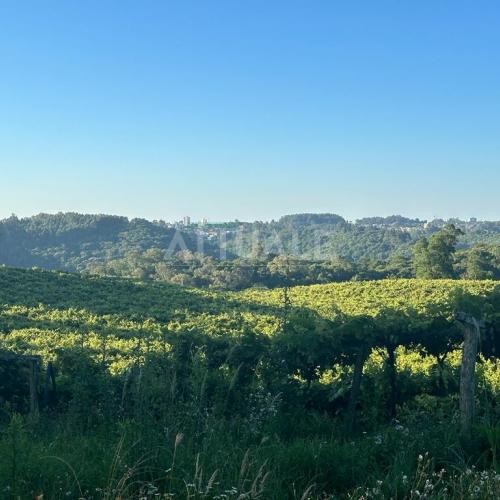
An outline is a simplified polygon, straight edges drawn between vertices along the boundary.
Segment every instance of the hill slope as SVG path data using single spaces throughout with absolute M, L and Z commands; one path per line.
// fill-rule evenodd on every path
M 286 304 L 284 290 L 249 290 L 242 292 L 216 293 L 172 285 L 47 271 L 0 268 L 0 426 L 0 483 L 15 488 L 17 497 L 28 498 L 36 492 L 50 498 L 120 498 L 186 497 L 187 488 L 197 488 L 198 498 L 345 498 L 362 498 L 359 488 L 381 488 L 383 478 L 390 497 L 407 498 L 423 480 L 420 456 L 452 471 L 443 478 L 428 471 L 430 480 L 438 477 L 436 488 L 462 492 L 466 480 L 470 491 L 482 480 L 485 499 L 498 497 L 499 487 L 491 457 L 496 448 L 480 436 L 478 452 L 470 460 L 485 467 L 456 478 L 459 430 L 456 416 L 461 333 L 450 316 L 457 287 L 488 308 L 488 334 L 500 336 L 499 305 L 491 300 L 500 283 L 492 281 L 386 280 L 290 288 Z M 477 420 L 486 422 L 498 413 L 500 386 L 496 358 L 490 350 L 478 367 Z M 24 357 L 13 363 L 11 353 L 41 355 L 42 373 L 27 365 Z M 19 414 L 28 413 L 35 400 L 41 407 L 26 419 Z M 359 381 L 354 407 L 349 395 L 354 393 L 354 379 Z M 355 366 L 361 366 L 358 379 L 352 375 Z M 412 480 L 401 482 L 402 470 Z
M 0 264 L 22 267 L 38 266 L 43 268 L 71 271 L 89 270 L 94 266 L 119 259 L 133 252 L 142 252 L 152 249 L 160 249 L 171 253 L 185 249 L 217 257 L 252 256 L 259 247 L 266 253 L 289 254 L 311 259 L 329 259 L 338 257 L 353 261 L 364 259 L 387 259 L 394 254 L 409 254 L 411 246 L 420 236 L 431 234 L 444 225 L 445 221 L 437 220 L 427 224 L 417 219 L 409 219 L 398 216 L 384 218 L 374 217 L 351 223 L 334 214 L 301 214 L 282 217 L 279 221 L 246 223 L 237 222 L 199 227 L 194 225 L 179 228 L 166 222 L 102 215 L 88 215 L 73 213 L 61 213 L 53 215 L 44 214 L 22 219 L 13 216 L 0 222 Z M 451 220 L 467 233 L 460 239 L 460 246 L 465 247 L 477 243 L 500 244 L 500 222 Z
M 44 268 L 71 271 L 82 271 L 97 263 L 101 263 L 122 257 L 131 252 L 147 250 L 153 248 L 171 249 L 177 251 L 185 249 L 197 252 L 200 244 L 208 255 L 217 254 L 214 244 L 192 233 L 177 230 L 159 222 L 152 222 L 142 219 L 128 219 L 124 217 L 101 215 L 86 215 L 74 213 L 60 213 L 55 215 L 41 214 L 33 217 L 21 219 L 14 217 L 0 221 L 0 264 L 22 267 L 40 266 Z
M 283 291 L 279 289 L 219 293 L 160 283 L 145 283 L 133 280 L 97 277 L 39 270 L 28 270 L 0 267 L 0 347 L 11 349 L 52 355 L 66 342 L 60 332 L 71 334 L 76 343 L 82 332 L 92 334 L 95 341 L 104 334 L 110 343 L 125 339 L 129 342 L 144 336 L 159 340 L 163 334 L 165 339 L 174 332 L 198 332 L 203 336 L 233 335 L 237 337 L 245 330 L 272 335 L 280 329 L 283 313 Z M 349 317 L 364 316 L 376 316 L 386 309 L 403 314 L 409 311 L 419 314 L 450 314 L 452 306 L 450 300 L 458 287 L 470 294 L 485 296 L 499 288 L 499 282 L 489 281 L 421 280 L 403 279 L 366 282 L 353 282 L 295 287 L 289 290 L 291 314 L 304 312 L 327 319 L 333 319 L 341 313 Z M 121 356 L 133 355 L 135 351 L 128 343 L 120 346 Z M 47 344 L 46 334 L 53 340 Z

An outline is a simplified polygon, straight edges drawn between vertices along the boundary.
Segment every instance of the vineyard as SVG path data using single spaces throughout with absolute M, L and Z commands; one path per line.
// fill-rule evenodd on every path
M 500 285 L 497 281 L 396 279 L 339 283 L 268 290 L 253 288 L 238 292 L 216 292 L 152 282 L 0 267 L 0 498 L 8 498 L 182 498 L 418 498 L 492 498 L 500 493 L 498 450 L 500 443 L 500 374 L 497 360 L 500 349 Z

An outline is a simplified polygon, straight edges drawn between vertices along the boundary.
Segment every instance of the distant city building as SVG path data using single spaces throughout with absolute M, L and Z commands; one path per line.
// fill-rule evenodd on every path
M 188 216 L 184 216 L 182 222 L 184 227 L 185 226 L 189 226 L 191 223 L 191 218 Z
M 202 226 L 206 226 L 208 223 L 208 222 L 207 218 L 202 218 L 200 222 L 201 227 Z

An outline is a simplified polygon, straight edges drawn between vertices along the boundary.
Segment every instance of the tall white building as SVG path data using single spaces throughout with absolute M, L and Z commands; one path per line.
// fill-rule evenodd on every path
M 189 226 L 191 224 L 191 220 L 189 216 L 184 216 L 182 222 L 184 227 L 185 226 Z

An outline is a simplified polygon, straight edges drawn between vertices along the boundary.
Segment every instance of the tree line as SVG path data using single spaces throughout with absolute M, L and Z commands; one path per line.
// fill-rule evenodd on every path
M 372 280 L 388 278 L 467 279 L 500 279 L 500 246 L 476 245 L 468 249 L 457 250 L 458 237 L 463 233 L 452 225 L 448 225 L 430 237 L 421 239 L 414 245 L 412 256 L 395 255 L 387 261 L 363 260 L 355 263 L 341 258 L 326 260 L 312 260 L 284 255 L 266 254 L 263 250 L 254 258 L 238 258 L 223 260 L 189 251 L 181 251 L 170 257 L 165 250 L 152 249 L 127 253 L 123 258 L 92 264 L 89 269 L 90 273 L 106 276 L 118 276 L 161 281 L 188 286 L 228 290 L 239 290 L 255 286 L 272 288 L 277 287 L 361 280 Z
M 339 279 L 348 270 L 349 279 L 355 276 L 375 279 L 381 275 L 393 275 L 410 276 L 414 272 L 411 264 L 412 248 L 420 238 L 429 238 L 445 226 L 444 220 L 430 223 L 398 216 L 383 218 L 367 218 L 351 223 L 336 214 L 301 214 L 286 216 L 277 221 L 244 223 L 237 222 L 176 227 L 163 221 L 151 221 L 114 216 L 61 213 L 52 215 L 42 214 L 27 218 L 11 217 L 0 221 L 0 264 L 29 268 L 35 266 L 44 268 L 80 272 L 151 250 L 164 251 L 169 257 L 182 250 L 221 260 L 236 260 L 235 264 L 250 265 L 253 259 L 268 260 L 274 256 L 288 255 L 294 259 L 302 259 L 311 263 L 325 262 L 323 273 L 327 278 L 317 276 L 318 272 L 311 268 L 302 283 L 324 282 L 335 268 L 333 279 Z M 500 242 L 500 223 L 484 221 L 466 222 L 457 220 L 452 223 L 465 233 L 459 235 L 457 243 L 457 259 L 461 261 L 460 252 L 477 245 L 489 254 L 498 260 L 498 246 Z M 456 262 L 455 273 L 464 274 L 467 262 Z M 483 252 L 478 258 L 491 258 Z

